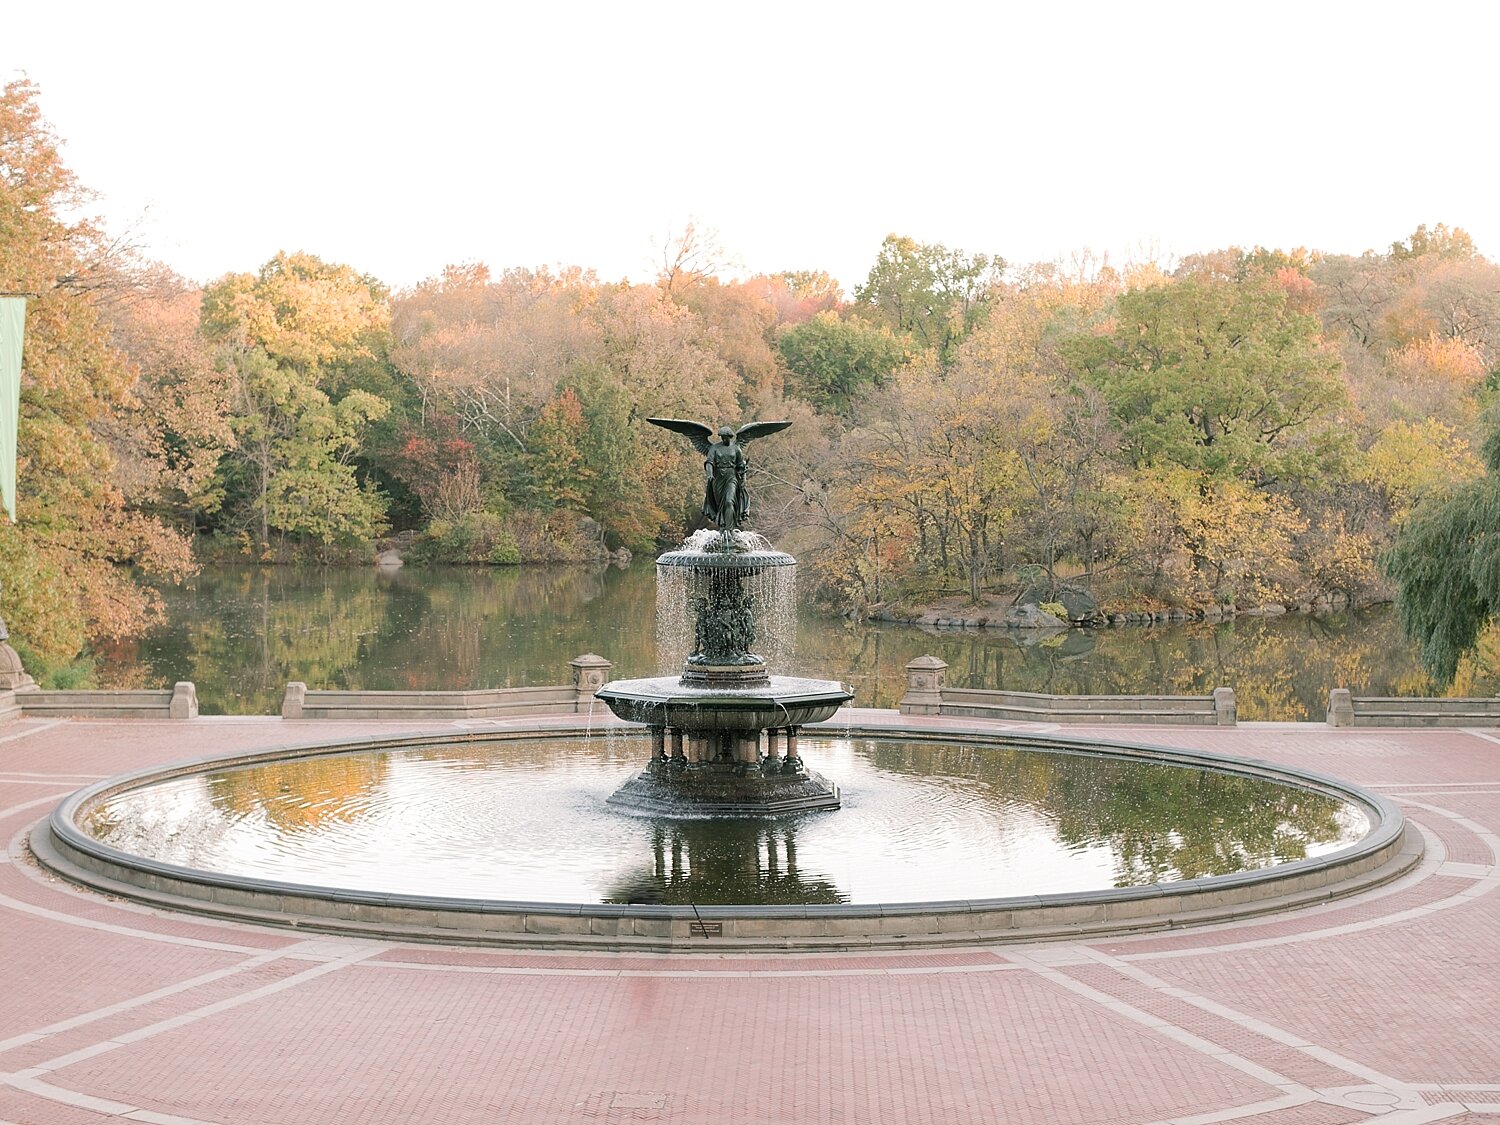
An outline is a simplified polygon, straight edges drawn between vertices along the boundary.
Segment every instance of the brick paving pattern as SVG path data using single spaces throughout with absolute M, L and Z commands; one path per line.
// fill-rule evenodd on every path
M 1421 865 L 1396 883 L 1356 898 L 1282 915 L 1165 934 L 966 949 L 811 955 L 659 955 L 476 949 L 317 936 L 170 914 L 60 884 L 27 857 L 24 836 L 63 795 L 95 778 L 147 765 L 238 749 L 402 730 L 397 724 L 208 719 L 185 723 L 21 721 L 0 731 L 0 1125 L 97 1123 L 586 1122 L 953 1122 L 1322 1125 L 1500 1122 L 1500 842 L 1500 746 L 1487 731 L 1334 731 L 1314 725 L 1195 730 L 1099 729 L 1099 735 L 1293 763 L 1369 786 L 1395 801 L 1432 841 Z M 890 714 L 857 712 L 859 721 L 891 722 Z

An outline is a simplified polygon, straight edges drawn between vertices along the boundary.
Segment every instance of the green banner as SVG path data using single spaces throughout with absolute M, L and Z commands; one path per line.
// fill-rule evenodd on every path
M 11 520 L 15 522 L 17 441 L 21 366 L 26 297 L 0 297 L 0 504 Z

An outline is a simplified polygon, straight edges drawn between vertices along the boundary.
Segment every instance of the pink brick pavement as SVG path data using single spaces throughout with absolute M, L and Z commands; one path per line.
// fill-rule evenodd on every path
M 22 722 L 0 727 L 0 834 L 9 856 L 0 866 L 0 1123 L 169 1122 L 921 1122 L 1114 1123 L 1229 1120 L 1288 1125 L 1500 1121 L 1500 840 L 1500 745 L 1479 731 L 1333 731 L 1312 725 L 1203 730 L 1100 730 L 1102 736 L 1186 746 L 1294 763 L 1379 788 L 1430 835 L 1429 854 L 1414 874 L 1362 897 L 1277 917 L 1174 933 L 1030 945 L 881 954 L 710 956 L 501 951 L 323 937 L 164 913 L 57 883 L 25 855 L 24 834 L 61 796 L 94 778 L 153 763 L 236 749 L 398 730 L 393 724 L 212 720 L 183 723 Z

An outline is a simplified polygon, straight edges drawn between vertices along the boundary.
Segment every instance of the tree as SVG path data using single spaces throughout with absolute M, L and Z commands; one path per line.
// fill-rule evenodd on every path
M 4 611 L 16 642 L 47 666 L 73 659 L 90 639 L 125 636 L 142 630 L 159 609 L 159 600 L 118 563 L 136 563 L 149 574 L 180 577 L 193 569 L 186 541 L 152 517 L 132 509 L 116 478 L 116 462 L 102 434 L 127 408 L 132 371 L 109 339 L 101 307 L 124 285 L 121 267 L 129 253 L 85 216 L 89 198 L 61 159 L 58 141 L 41 117 L 36 86 L 17 80 L 0 88 L 0 290 L 35 293 L 28 307 L 18 435 L 18 523 L 0 525 L 0 572 L 5 575 Z
M 1336 422 L 1348 399 L 1338 354 L 1323 344 L 1316 319 L 1289 309 L 1287 292 L 1274 278 L 1254 277 L 1239 281 L 1189 279 L 1128 291 L 1117 300 L 1110 332 L 1070 340 L 1065 352 L 1083 379 L 1100 389 L 1120 425 L 1127 454 L 1138 467 L 1170 463 L 1263 484 L 1319 478 L 1336 465 L 1347 442 Z
M 857 305 L 877 321 L 913 338 L 919 347 L 933 350 L 944 363 L 953 358 L 953 349 L 982 321 L 989 301 L 991 287 L 999 281 L 1007 265 L 1000 256 L 971 255 L 936 244 L 921 244 L 910 238 L 891 234 L 885 240 L 865 283 L 854 291 Z
M 229 414 L 233 388 L 230 373 L 216 364 L 213 346 L 199 332 L 201 291 L 172 274 L 159 272 L 143 276 L 130 294 L 111 303 L 106 311 L 112 342 L 128 360 L 135 377 L 126 409 L 113 417 L 107 431 L 117 460 L 116 478 L 132 504 L 173 521 L 190 534 L 217 512 L 224 499 L 223 483 L 217 472 L 221 458 L 236 444 Z
M 202 316 L 205 333 L 220 345 L 222 361 L 234 378 L 234 430 L 238 444 L 229 478 L 249 483 L 240 498 L 256 522 L 261 550 L 268 551 L 270 530 L 315 539 L 325 551 L 335 543 L 368 540 L 384 526 L 385 499 L 362 483 L 353 463 L 366 427 L 389 412 L 389 402 L 365 390 L 348 390 L 336 401 L 329 392 L 343 380 L 341 370 L 386 349 L 390 314 L 381 286 L 346 266 L 328 264 L 307 254 L 278 254 L 255 275 L 230 275 L 205 291 Z
M 845 319 L 828 310 L 783 331 L 777 339 L 778 350 L 792 376 L 791 390 L 821 411 L 847 415 L 858 398 L 868 389 L 884 387 L 896 369 L 910 358 L 906 343 L 883 326 L 876 326 L 855 317 Z
M 1449 426 L 1436 419 L 1430 418 L 1418 423 L 1395 422 L 1383 430 L 1362 458 L 1358 473 L 1359 477 L 1383 492 L 1393 518 L 1402 520 L 1425 499 L 1447 493 L 1454 485 L 1474 480 L 1483 474 L 1483 463 L 1473 455 L 1468 444 Z
M 1500 615 L 1500 429 L 1493 428 L 1483 448 L 1487 474 L 1419 506 L 1402 527 L 1396 541 L 1383 560 L 1384 571 L 1397 587 L 1396 607 L 1406 635 L 1420 644 L 1423 665 L 1438 683 L 1452 683 L 1462 657 L 1476 648 L 1485 625 Z

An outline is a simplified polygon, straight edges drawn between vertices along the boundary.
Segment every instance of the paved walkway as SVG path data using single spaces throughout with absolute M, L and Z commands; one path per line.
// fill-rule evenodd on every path
M 17 722 L 0 733 L 0 1033 L 0 1122 L 37 1123 L 609 1121 L 732 1122 L 1255 1122 L 1271 1125 L 1412 1124 L 1431 1121 L 1500 1122 L 1500 894 L 1500 736 L 1472 731 L 1334 731 L 1315 726 L 1249 725 L 1236 729 L 1108 731 L 1109 735 L 1294 763 L 1351 779 L 1396 799 L 1428 838 L 1426 860 L 1403 880 L 1359 898 L 1264 920 L 1137 938 L 906 953 L 716 957 L 502 952 L 320 937 L 171 915 L 61 885 L 27 859 L 24 835 L 63 795 L 95 778 L 138 766 L 240 748 L 398 729 L 396 725 L 204 719 L 191 722 Z

